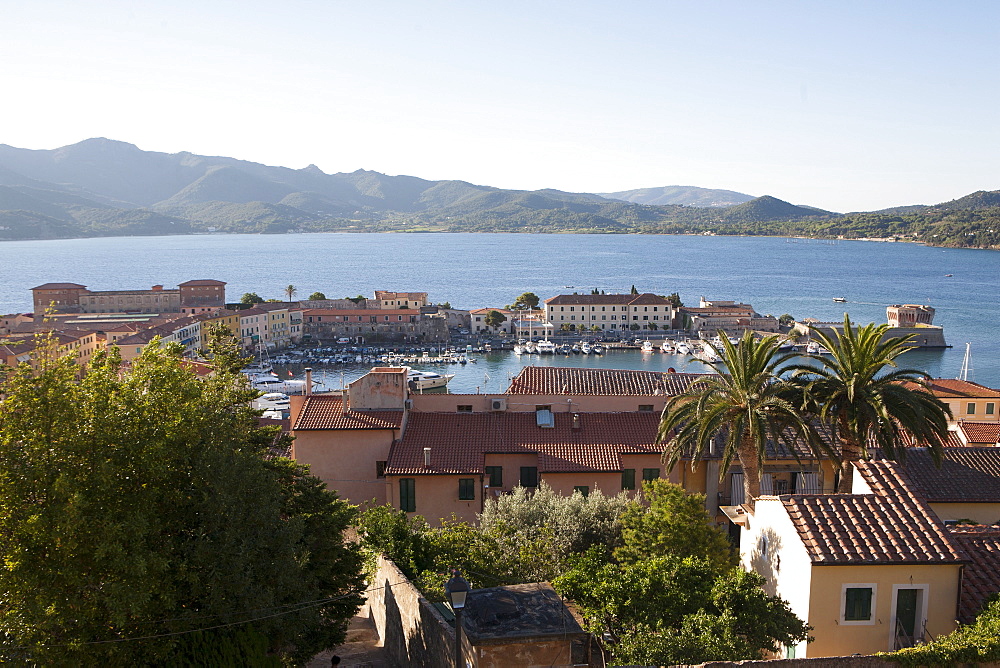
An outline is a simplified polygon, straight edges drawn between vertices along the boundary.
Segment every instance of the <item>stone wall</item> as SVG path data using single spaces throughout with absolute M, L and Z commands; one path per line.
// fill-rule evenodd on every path
M 390 665 L 399 666 L 448 666 L 454 663 L 455 632 L 453 628 L 408 580 L 392 561 L 380 555 L 377 564 L 377 571 L 369 586 L 368 603 L 369 613 L 381 639 Z

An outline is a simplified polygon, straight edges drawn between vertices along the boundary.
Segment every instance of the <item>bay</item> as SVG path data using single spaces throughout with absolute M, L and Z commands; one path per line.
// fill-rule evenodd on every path
M 318 290 L 330 297 L 369 295 L 376 289 L 428 292 L 433 302 L 448 301 L 457 308 L 501 306 L 528 290 L 543 298 L 574 291 L 628 292 L 634 284 L 640 292 L 678 293 L 687 305 L 702 297 L 750 302 L 759 312 L 840 321 L 846 310 L 856 322 L 885 322 L 885 306 L 896 303 L 928 303 L 937 309 L 935 324 L 943 325 L 951 350 L 909 352 L 904 362 L 940 378 L 958 375 L 967 342 L 972 343 L 973 380 L 1000 388 L 1000 289 L 1000 254 L 994 251 L 934 248 L 913 244 L 851 241 L 829 242 L 763 237 L 537 234 L 333 234 L 167 236 L 0 242 L 0 313 L 31 310 L 30 288 L 45 282 L 78 282 L 96 290 L 136 289 L 158 284 L 169 286 L 195 278 L 215 278 L 226 281 L 228 299 L 236 301 L 243 292 L 256 292 L 266 298 L 282 298 L 285 285 L 296 285 L 300 299 Z M 509 355 L 491 355 L 456 371 L 452 391 L 496 391 L 526 362 Z M 616 351 L 603 357 L 533 358 L 534 363 L 661 369 L 677 365 L 677 358 Z M 832 297 L 844 297 L 848 303 L 833 303 Z

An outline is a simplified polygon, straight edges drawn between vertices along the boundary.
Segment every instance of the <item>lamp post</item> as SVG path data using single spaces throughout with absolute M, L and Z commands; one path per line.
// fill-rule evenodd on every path
M 462 658 L 462 612 L 465 606 L 467 595 L 470 589 L 469 584 L 460 574 L 456 568 L 452 573 L 452 577 L 447 581 L 445 588 L 450 600 L 451 606 L 455 615 L 455 668 L 464 668 L 464 662 Z

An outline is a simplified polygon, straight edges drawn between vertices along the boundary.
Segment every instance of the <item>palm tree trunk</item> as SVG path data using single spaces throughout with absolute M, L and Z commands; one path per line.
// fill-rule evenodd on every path
M 760 495 L 761 473 L 756 449 L 753 444 L 752 437 L 744 437 L 741 443 L 738 455 L 743 471 L 743 478 L 745 502 L 752 510 L 755 506 L 755 501 Z
M 847 423 L 847 418 L 845 414 L 841 414 L 839 418 L 839 440 L 841 451 L 841 465 L 840 476 L 837 493 L 852 494 L 853 484 L 854 464 L 862 459 L 862 454 L 860 446 L 856 441 Z

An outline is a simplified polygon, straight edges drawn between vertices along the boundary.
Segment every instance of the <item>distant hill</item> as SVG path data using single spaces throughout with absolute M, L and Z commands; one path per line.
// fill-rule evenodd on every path
M 731 223 L 737 223 L 798 220 L 811 217 L 833 215 L 828 212 L 810 207 L 797 206 L 770 196 L 762 196 L 741 204 L 726 209 L 720 213 L 719 218 L 722 222 Z
M 1000 191 L 980 192 L 934 206 L 905 206 L 878 212 L 841 215 L 764 196 L 756 198 L 733 191 L 677 186 L 594 194 L 545 189 L 532 191 L 509 190 L 455 180 L 433 181 L 411 176 L 392 176 L 369 170 L 327 174 L 313 164 L 301 169 L 270 166 L 233 158 L 144 151 L 126 142 L 97 138 L 53 150 L 28 150 L 0 144 L 0 240 L 100 236 L 183 234 L 212 232 L 371 231 L 544 232 L 695 234 L 798 235 L 845 238 L 895 238 L 966 247 L 1000 247 Z
M 677 205 L 699 207 L 728 207 L 753 200 L 753 196 L 728 190 L 710 189 L 688 186 L 666 186 L 664 187 L 645 188 L 609 193 L 599 193 L 602 197 L 647 205 Z

